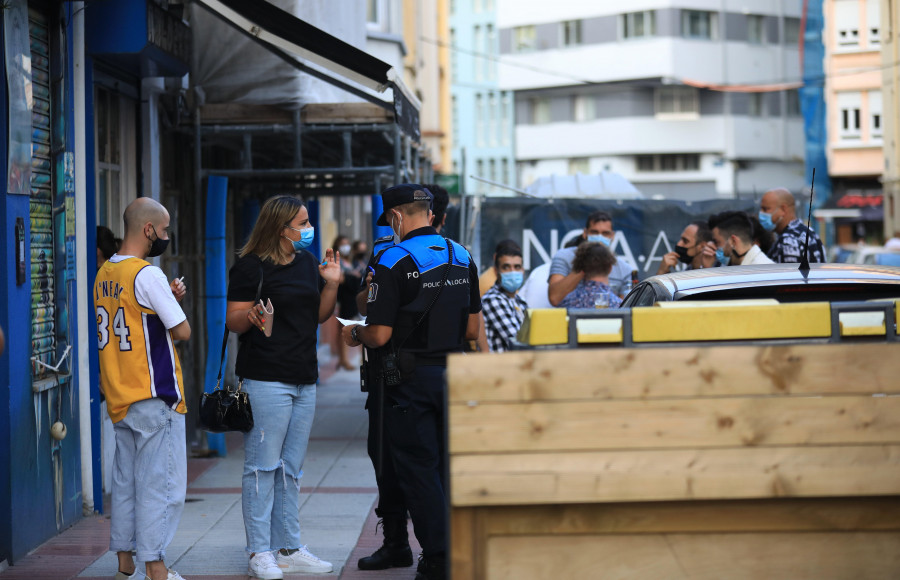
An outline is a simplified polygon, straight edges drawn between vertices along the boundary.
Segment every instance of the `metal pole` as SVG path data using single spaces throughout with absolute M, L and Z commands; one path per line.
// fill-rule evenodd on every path
M 195 322 L 197 331 L 193 336 L 192 345 L 194 354 L 194 375 L 195 385 L 202 385 L 204 378 L 204 359 L 207 348 L 206 332 L 204 332 L 206 319 L 202 298 L 205 294 L 205 271 L 203 263 L 203 239 L 204 231 L 203 222 L 205 202 L 202 186 L 202 130 L 200 107 L 196 108 L 194 118 L 194 230 L 193 234 L 194 244 L 193 277 L 191 287 L 191 302 L 194 307 Z M 201 434 L 200 439 L 201 445 L 208 445 L 206 437 Z
M 394 185 L 402 183 L 402 173 L 401 164 L 402 160 L 401 135 L 399 125 L 394 125 Z
M 300 168 L 303 166 L 302 145 L 302 128 L 300 111 L 296 109 L 293 113 L 294 143 L 294 168 Z
M 87 346 L 90 336 L 88 324 L 90 305 L 87 259 L 88 253 L 87 244 L 86 211 L 87 187 L 86 183 L 87 159 L 86 138 L 85 33 L 84 2 L 76 2 L 73 7 L 73 25 L 74 105 L 75 216 L 76 258 L 76 314 L 78 338 L 77 363 L 79 426 L 79 440 L 81 459 L 82 510 L 86 516 L 94 512 L 94 496 L 90 394 L 89 350 Z

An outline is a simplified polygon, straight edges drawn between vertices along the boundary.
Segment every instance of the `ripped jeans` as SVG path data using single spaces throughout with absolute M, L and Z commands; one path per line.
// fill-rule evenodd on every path
M 316 385 L 291 385 L 286 383 L 249 380 L 244 379 L 243 388 L 249 395 L 254 417 L 254 428 L 244 435 L 245 460 L 242 481 L 242 510 L 247 540 L 247 553 L 256 553 L 284 548 L 300 548 L 299 493 L 302 470 L 315 411 Z

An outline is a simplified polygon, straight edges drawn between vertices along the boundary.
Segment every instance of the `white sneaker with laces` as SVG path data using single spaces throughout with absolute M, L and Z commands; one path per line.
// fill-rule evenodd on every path
M 179 573 L 173 570 L 169 569 L 167 572 L 167 580 L 185 580 Z
M 277 564 L 285 573 L 326 573 L 334 571 L 332 563 L 322 560 L 308 551 L 307 546 L 300 546 L 296 551 L 288 555 L 283 554 L 280 550 L 277 553 Z
M 249 563 L 248 575 L 262 580 L 282 580 L 284 576 L 282 571 L 277 562 L 273 552 L 260 552 L 251 557 Z

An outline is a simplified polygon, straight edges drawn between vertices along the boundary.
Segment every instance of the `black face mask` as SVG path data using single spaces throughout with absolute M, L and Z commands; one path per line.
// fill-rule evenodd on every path
M 147 257 L 155 257 L 159 256 L 164 253 L 168 245 L 170 240 L 166 239 L 164 240 L 160 238 L 156 232 L 155 227 L 151 225 L 156 235 L 157 236 L 155 240 L 151 240 L 151 246 Z
M 688 264 L 692 262 L 693 257 L 688 255 L 688 248 L 676 245 L 674 250 L 678 256 L 678 260 L 682 263 Z

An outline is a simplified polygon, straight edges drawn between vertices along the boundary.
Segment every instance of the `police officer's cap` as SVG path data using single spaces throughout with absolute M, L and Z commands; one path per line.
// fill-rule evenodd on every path
M 389 210 L 398 206 L 419 201 L 428 201 L 430 205 L 433 200 L 433 195 L 424 185 L 408 183 L 396 185 L 386 189 L 382 192 L 383 212 L 375 224 L 382 226 L 389 226 L 388 215 Z

